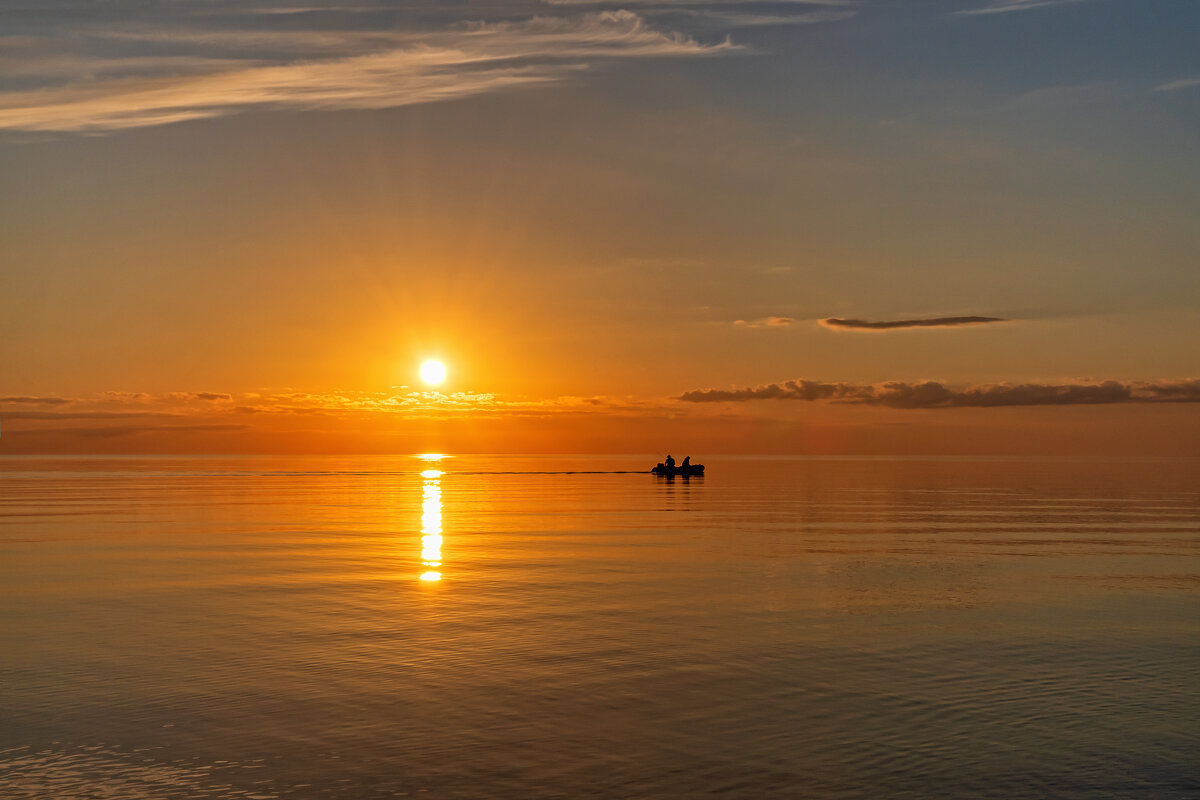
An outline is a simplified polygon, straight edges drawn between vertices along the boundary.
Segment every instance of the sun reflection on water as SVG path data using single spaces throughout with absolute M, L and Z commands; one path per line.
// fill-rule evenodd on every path
M 443 539 L 442 532 L 442 508 L 440 479 L 442 471 L 430 469 L 421 473 L 423 479 L 422 492 L 421 563 L 428 569 L 419 576 L 422 581 L 432 582 L 441 580 L 442 550 Z

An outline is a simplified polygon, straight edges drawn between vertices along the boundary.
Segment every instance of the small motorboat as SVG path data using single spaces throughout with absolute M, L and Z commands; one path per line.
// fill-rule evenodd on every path
M 650 472 L 657 475 L 668 476 L 673 477 L 678 476 L 685 477 L 702 476 L 704 473 L 704 465 L 700 464 L 690 464 L 687 466 L 677 466 L 669 467 L 662 463 L 658 463 Z

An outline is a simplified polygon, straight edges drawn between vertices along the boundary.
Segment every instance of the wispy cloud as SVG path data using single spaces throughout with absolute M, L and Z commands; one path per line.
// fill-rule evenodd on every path
M 158 411 L 131 409 L 125 410 L 88 410 L 84 409 L 61 411 L 31 411 L 23 410 L 13 411 L 0 408 L 0 420 L 24 420 L 45 421 L 80 420 L 121 420 L 133 418 L 156 418 L 167 419 L 183 417 L 181 413 L 166 411 Z
M 980 7 L 960 10 L 954 13 L 962 15 L 982 15 L 1004 13 L 1031 10 L 1044 7 L 1084 2 L 1084 0 L 998 0 Z
M 678 403 L 732 403 L 759 400 L 819 401 L 898 408 L 933 408 L 1132 403 L 1200 403 L 1200 379 L 1168 380 L 1146 382 L 1082 381 L 1051 384 L 1027 383 L 997 383 L 955 387 L 938 381 L 863 384 L 798 380 L 737 389 L 698 389 L 673 398 L 585 397 L 520 398 L 487 393 L 420 391 L 405 389 L 371 392 L 349 391 L 310 392 L 287 390 L 233 393 L 213 392 L 106 392 L 95 395 L 55 399 L 53 407 L 33 408 L 20 396 L 0 398 L 0 420 L 43 429 L 59 429 L 61 423 L 91 421 L 98 427 L 126 426 L 170 428 L 185 425 L 243 425 L 250 419 L 392 419 L 409 420 L 526 418 L 571 415 L 646 415 L 678 409 Z
M 671 398 L 569 397 L 535 399 L 463 392 L 421 392 L 402 388 L 381 392 L 269 390 L 233 393 L 207 401 L 197 395 L 225 395 L 218 392 L 112 392 L 68 398 L 61 406 L 41 407 L 0 399 L 0 452 L 348 452 L 391 451 L 396 447 L 421 447 L 423 439 L 451 436 L 459 448 L 530 446 L 579 448 L 579 442 L 626 449 L 631 441 L 646 441 L 673 425 L 696 436 L 711 435 L 737 452 L 765 416 L 786 419 L 804 407 L 794 403 L 767 407 L 747 401 L 786 400 L 836 405 L 825 414 L 849 424 L 879 424 L 870 408 L 932 409 L 1141 404 L 1165 407 L 1200 402 L 1200 379 L 1149 382 L 1083 381 L 1048 384 L 1000 384 L 952 386 L 937 382 L 860 384 L 798 380 L 744 389 L 702 389 Z M 582 437 L 564 446 L 564 434 Z M 761 446 L 770 450 L 772 443 L 763 439 Z
M 675 6 L 694 6 L 717 5 L 728 7 L 747 6 L 776 6 L 780 7 L 798 6 L 847 7 L 856 4 L 850 0 L 765 0 L 695 0 L 541 0 L 544 4 L 554 6 L 584 6 L 617 5 L 628 7 L 635 6 L 639 7 L 656 6 L 666 7 Z
M 735 28 L 802 25 L 836 22 L 854 17 L 858 14 L 857 10 L 845 8 L 830 8 L 787 14 L 777 14 L 705 9 L 700 7 L 686 9 L 667 9 L 675 13 L 680 13 L 726 27 Z
M 240 424 L 226 423 L 214 423 L 212 424 L 183 424 L 177 425 L 129 424 L 92 427 L 55 427 L 54 434 L 61 436 L 77 437 L 83 439 L 112 439 L 150 433 L 167 434 L 221 432 L 235 432 L 248 430 L 249 426 Z M 44 430 L 20 430 L 8 431 L 4 435 L 22 437 L 42 435 Z
M 184 401 L 204 401 L 209 402 L 230 401 L 234 398 L 230 393 L 207 392 L 177 392 L 164 395 L 168 398 Z
M 749 321 L 740 319 L 734 321 L 733 324 L 739 327 L 754 328 L 775 327 L 788 327 L 796 324 L 797 320 L 789 317 L 770 316 Z
M 891 382 L 869 385 L 796 380 L 750 388 L 728 390 L 708 389 L 689 391 L 679 397 L 683 402 L 702 403 L 719 403 L 772 400 L 827 401 L 908 409 L 1066 405 L 1087 405 L 1125 403 L 1185 403 L 1200 402 L 1200 379 L 1152 382 L 1124 382 L 1114 381 L 1053 384 L 991 384 L 953 388 L 935 380 L 918 383 Z
M 546 5 L 560 8 L 636 8 L 639 14 L 656 17 L 690 18 L 728 28 L 801 25 L 836 22 L 858 15 L 857 3 L 852 0 L 719 0 L 540 0 Z
M 4 396 L 0 398 L 0 404 L 29 404 L 52 405 L 62 405 L 71 402 L 69 399 L 56 396 Z
M 402 389 L 382 392 L 336 391 L 329 392 L 271 391 L 241 393 L 207 392 L 168 392 L 160 394 L 115 391 L 71 398 L 0 397 L 0 420 L 16 420 L 53 423 L 69 420 L 125 421 L 132 420 L 218 420 L 247 415 L 263 415 L 279 417 L 300 416 L 394 415 L 409 418 L 436 418 L 466 414 L 474 417 L 491 415 L 524 416 L 580 411 L 617 411 L 654 405 L 651 401 L 602 397 L 560 397 L 544 399 L 501 397 L 492 393 L 420 391 Z M 46 409 L 29 408 L 34 401 L 55 405 Z
M 1162 92 L 1171 92 L 1200 86 L 1200 77 L 1190 77 L 1175 80 L 1156 86 L 1154 90 Z
M 664 406 L 679 407 L 675 401 L 588 397 L 563 397 L 540 399 L 501 397 L 489 393 L 413 391 L 402 389 L 382 392 L 329 391 L 309 392 L 286 390 L 235 393 L 178 391 L 158 394 L 117 391 L 67 398 L 55 405 L 41 407 L 24 402 L 25 396 L 0 397 L 1 452 L 101 452 L 149 449 L 168 451 L 210 446 L 227 453 L 226 447 L 259 447 L 263 436 L 275 436 L 276 447 L 288 448 L 284 443 L 328 436 L 339 442 L 346 435 L 359 442 L 373 439 L 382 432 L 394 432 L 424 425 L 496 423 L 502 425 L 566 424 L 585 417 L 587 422 L 641 419 L 664 413 Z
M 954 317 L 926 318 L 885 321 L 870 321 L 858 319 L 828 318 L 819 321 L 822 326 L 835 330 L 861 330 L 874 331 L 909 328 L 948 327 L 957 327 L 1010 321 L 1003 318 L 980 316 L 958 316 Z
M 176 73 L 82 80 L 62 85 L 0 94 L 0 130 L 103 132 L 213 117 L 256 108 L 304 110 L 378 109 L 450 100 L 516 88 L 560 82 L 606 60 L 665 57 L 701 57 L 737 51 L 729 41 L 706 45 L 683 33 L 659 30 L 634 13 L 618 9 L 568 17 L 538 17 L 520 22 L 475 23 L 416 36 L 368 34 L 343 39 L 342 46 L 371 47 L 371 51 L 313 60 L 297 58 L 268 66 L 230 58 L 223 69 L 205 70 L 203 61 L 191 60 L 185 74 Z M 195 32 L 163 33 L 163 47 L 180 40 L 195 45 Z M 105 58 L 96 57 L 91 74 L 105 75 Z M 215 42 L 241 33 L 206 32 Z M 132 38 L 153 36 L 151 32 L 135 33 Z

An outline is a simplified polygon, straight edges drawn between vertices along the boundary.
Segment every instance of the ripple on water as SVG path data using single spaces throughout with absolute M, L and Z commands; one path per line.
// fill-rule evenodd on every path
M 1193 491 L 1194 466 L 942 460 L 708 460 L 710 476 L 688 484 L 621 472 L 630 459 L 460 457 L 431 470 L 420 459 L 184 459 L 0 463 L 0 748 L 0 798 L 383 800 L 407 795 L 437 798 L 988 798 L 1197 797 L 1200 784 L 1194 744 L 1200 737 L 1200 495 Z
M 29 747 L 16 747 L 0 750 L 0 785 L 5 800 L 92 800 L 97 797 L 119 800 L 277 800 L 278 796 L 269 786 L 270 779 L 250 780 L 260 786 L 253 788 L 238 788 L 224 781 L 223 775 L 260 768 L 262 764 L 239 764 L 226 761 L 206 764 L 163 763 L 155 760 L 153 751 L 139 750 L 124 752 L 101 744 L 69 748 L 34 749 Z

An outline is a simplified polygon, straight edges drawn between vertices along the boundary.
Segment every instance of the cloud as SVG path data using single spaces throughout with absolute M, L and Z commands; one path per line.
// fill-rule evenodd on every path
M 1157 400 L 1167 402 L 1195 402 L 1200 400 L 1200 379 L 1180 381 L 1138 384 L 1139 391 L 1150 394 Z
M 748 321 L 739 319 L 734 321 L 734 325 L 740 327 L 754 328 L 773 327 L 786 327 L 791 326 L 797 323 L 797 319 L 786 317 L 770 316 L 754 320 Z
M 997 384 L 957 387 L 934 382 L 862 384 L 797 380 L 746 389 L 704 389 L 673 398 L 570 397 L 536 398 L 504 397 L 485 393 L 393 391 L 363 392 L 340 390 L 309 392 L 281 389 L 233 393 L 231 402 L 194 402 L 189 391 L 157 394 L 111 392 L 71 399 L 69 408 L 29 408 L 0 416 L 4 423 L 0 452 L 343 452 L 392 451 L 399 447 L 426 447 L 431 436 L 467 450 L 473 447 L 548 448 L 612 447 L 627 448 L 629 441 L 648 441 L 670 426 L 714 436 L 735 452 L 752 436 L 767 450 L 781 443 L 761 436 L 761 417 L 770 411 L 761 405 L 736 408 L 728 404 L 753 400 L 787 400 L 832 404 L 848 412 L 823 414 L 823 425 L 866 425 L 874 431 L 887 424 L 942 424 L 928 416 L 925 423 L 910 415 L 858 413 L 874 407 L 901 409 L 1068 405 L 1154 404 L 1165 411 L 1172 404 L 1200 402 L 1200 379 L 1149 382 L 1083 381 L 1054 384 Z M 986 423 L 1021 427 L 1020 418 L 1003 424 L 990 415 Z M 568 446 L 563 436 L 581 437 Z M 787 411 L 808 408 L 791 403 Z M 1177 409 L 1190 419 L 1189 409 Z
M 702 57 L 737 51 L 732 43 L 704 44 L 683 33 L 653 29 L 637 14 L 625 10 L 589 13 L 571 17 L 537 17 L 521 22 L 472 23 L 417 36 L 368 34 L 335 37 L 334 46 L 369 51 L 316 59 L 293 55 L 283 63 L 267 64 L 230 58 L 223 68 L 195 73 L 197 60 L 186 74 L 135 75 L 75 81 L 67 84 L 0 94 L 0 130 L 35 132 L 42 131 L 105 132 L 221 116 L 251 109 L 327 110 L 378 109 L 451 100 L 505 90 L 564 81 L 605 60 L 662 57 Z M 167 32 L 155 46 L 170 47 L 176 36 L 186 43 L 190 34 Z M 96 57 L 93 73 L 104 75 L 104 58 Z M 208 33 L 218 44 L 229 33 Z
M 858 12 L 852 0 L 769 0 L 765 3 L 758 0 L 540 0 L 543 4 L 559 8 L 583 7 L 636 8 L 641 14 L 679 19 L 688 17 L 730 28 L 769 26 L 785 26 L 836 22 L 856 16 Z
M 999 407 L 1007 406 L 1107 404 L 1129 402 L 1135 399 L 1131 386 L 1114 381 L 1107 381 L 1097 384 L 1068 384 L 1056 385 L 1034 384 L 999 384 L 952 390 L 940 383 L 931 381 L 917 384 L 887 383 L 878 388 L 874 395 L 862 398 L 860 402 L 900 408 Z
M 12 411 L 0 413 L 0 419 L 7 420 L 47 420 L 51 421 L 71 419 L 95 419 L 99 420 L 112 419 L 143 418 L 175 418 L 181 416 L 176 413 L 166 411 L 124 410 L 79 410 L 77 411 Z
M 55 396 L 8 396 L 4 397 L 0 397 L 0 403 L 27 404 L 62 405 L 71 402 L 69 399 Z
M 197 400 L 213 402 L 226 401 L 232 400 L 232 395 L 228 393 L 202 392 L 173 392 L 163 396 L 170 399 L 185 401 L 193 401 Z
M 625 424 L 648 426 L 681 410 L 679 402 L 663 398 L 562 397 L 544 398 L 501 397 L 489 393 L 394 391 L 365 392 L 342 390 L 306 392 L 282 389 L 233 393 L 230 402 L 196 402 L 188 391 L 157 394 L 111 392 L 73 398 L 66 408 L 21 408 L 11 413 L 1 412 L 0 452 L 277 452 L 314 447 L 311 451 L 345 450 L 354 452 L 398 446 L 394 442 L 454 429 L 499 436 L 494 446 L 504 445 L 500 432 L 547 437 L 538 441 L 554 442 L 553 432 L 567 429 L 591 432 Z M 474 444 L 479 446 L 474 433 L 464 433 Z M 427 447 L 412 440 L 412 447 Z
M 1175 80 L 1155 87 L 1155 91 L 1164 92 L 1171 92 L 1194 87 L 1200 86 L 1200 77 L 1194 77 Z
M 115 391 L 108 391 L 100 394 L 99 398 L 104 401 L 119 403 L 128 403 L 132 402 L 141 403 L 152 401 L 155 399 L 153 395 L 143 392 Z
M 992 384 L 953 388 L 934 381 L 916 383 L 894 382 L 866 385 L 798 380 L 756 387 L 730 390 L 708 389 L 689 391 L 678 397 L 680 401 L 696 403 L 742 402 L 754 400 L 773 400 L 828 401 L 906 409 L 1064 405 L 1086 405 L 1128 403 L 1183 403 L 1200 402 L 1200 378 L 1188 380 L 1126 383 L 1113 381 L 1054 384 Z
M 243 431 L 250 428 L 246 425 L 217 423 L 211 424 L 159 425 L 124 425 L 97 427 L 43 428 L 6 431 L 4 436 L 43 436 L 49 432 L 54 434 L 93 439 L 106 439 L 148 433 L 191 433 L 221 431 Z
M 680 401 L 697 403 L 706 402 L 738 402 L 752 400 L 781 399 L 798 400 L 823 400 L 847 396 L 843 393 L 850 389 L 860 389 L 846 384 L 833 384 L 802 380 L 796 380 L 778 384 L 773 384 L 752 388 L 729 390 L 709 389 L 689 391 L 678 397 Z
M 882 330 L 921 327 L 957 327 L 1010 321 L 1002 318 L 978 316 L 948 317 L 898 320 L 890 321 L 869 321 L 856 319 L 829 318 L 820 320 L 820 324 L 825 327 L 836 330 Z
M 999 0 L 978 8 L 960 10 L 954 13 L 961 15 L 983 15 L 1023 11 L 1052 6 L 1081 2 L 1085 0 Z
M 771 5 L 780 6 L 801 6 L 846 7 L 854 4 L 848 0 L 768 0 L 764 3 L 759 0 L 541 0 L 544 4 L 554 6 L 587 6 L 612 5 L 646 7 L 651 6 L 665 7 L 717 5 L 730 7 Z
M 572 413 L 617 413 L 661 405 L 661 401 L 642 401 L 604 397 L 562 397 L 542 399 L 504 398 L 491 393 L 419 391 L 368 392 L 352 391 L 304 392 L 287 389 L 273 392 L 220 393 L 212 392 L 169 392 L 161 394 L 111 391 L 89 396 L 57 399 L 63 404 L 71 404 L 69 409 L 40 409 L 19 407 L 15 410 L 0 411 L 0 419 L 48 429 L 64 422 L 86 420 L 107 428 L 122 423 L 140 426 L 159 420 L 170 426 L 189 421 L 219 423 L 252 415 L 257 419 L 315 418 L 377 418 L 384 416 L 417 419 L 500 416 L 517 417 Z
M 661 14 L 683 15 L 729 28 L 805 25 L 837 22 L 854 17 L 859 13 L 855 10 L 844 8 L 828 8 L 791 14 L 774 14 L 720 10 L 714 10 L 703 8 L 683 8 L 663 7 L 655 10 Z

